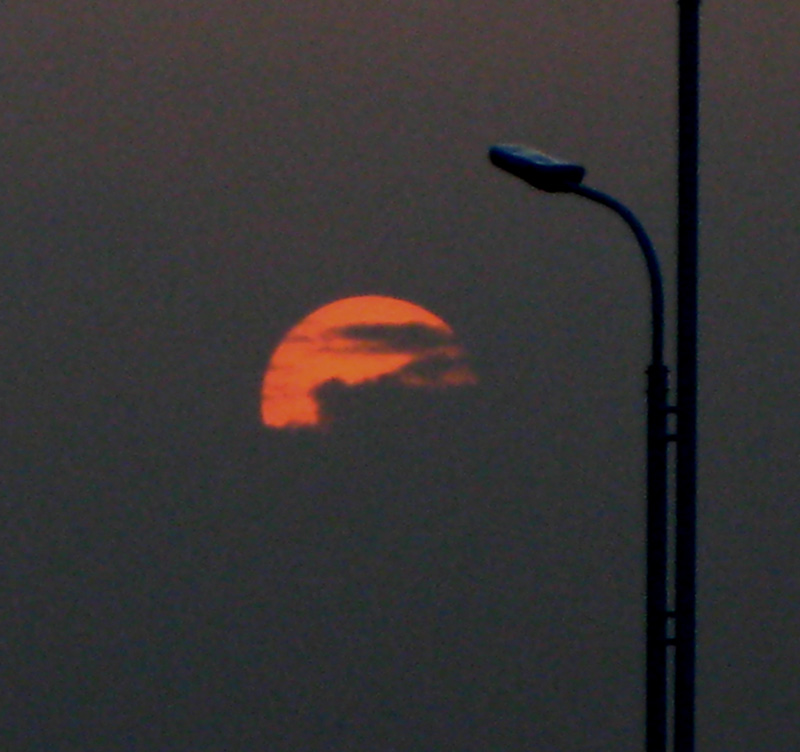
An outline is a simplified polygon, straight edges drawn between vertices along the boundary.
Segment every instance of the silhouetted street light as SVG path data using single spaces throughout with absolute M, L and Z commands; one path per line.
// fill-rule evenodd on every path
M 665 752 L 667 732 L 667 663 L 669 646 L 674 642 L 667 634 L 668 622 L 675 614 L 667 609 L 667 542 L 668 528 L 667 505 L 667 445 L 671 438 L 667 433 L 667 386 L 668 372 L 664 362 L 664 303 L 663 286 L 658 259 L 650 239 L 639 221 L 628 208 L 610 196 L 582 184 L 586 170 L 580 165 L 560 160 L 524 146 L 514 145 L 496 145 L 489 150 L 489 158 L 495 166 L 519 178 L 535 188 L 552 193 L 573 193 L 605 206 L 621 217 L 635 235 L 646 264 L 650 284 L 651 320 L 651 362 L 647 370 L 647 502 L 646 649 L 646 752 Z

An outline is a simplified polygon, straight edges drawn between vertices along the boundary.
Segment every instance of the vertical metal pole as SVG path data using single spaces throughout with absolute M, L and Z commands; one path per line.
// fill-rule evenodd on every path
M 697 384 L 698 193 L 699 56 L 699 28 L 700 0 L 679 0 L 679 75 L 678 196 L 678 252 L 677 391 L 678 425 L 676 493 L 676 534 L 675 569 L 676 583 L 674 737 L 674 752 L 695 752 L 696 522 L 696 452 Z
M 634 233 L 646 263 L 651 290 L 651 363 L 647 371 L 647 431 L 646 632 L 646 683 L 645 752 L 667 752 L 667 667 L 668 659 L 667 564 L 668 554 L 667 423 L 668 371 L 664 363 L 664 294 L 659 262 L 651 241 L 640 222 L 630 210 L 615 199 L 593 188 L 580 184 L 571 187 L 571 192 L 606 206 L 619 215 Z
M 667 370 L 662 361 L 655 360 L 648 369 L 647 444 L 647 575 L 646 618 L 646 727 L 645 752 L 666 752 L 667 746 L 667 499 Z

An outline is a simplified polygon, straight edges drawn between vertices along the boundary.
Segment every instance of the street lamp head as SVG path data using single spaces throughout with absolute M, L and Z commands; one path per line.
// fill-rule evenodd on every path
M 548 192 L 570 192 L 584 179 L 585 167 L 556 158 L 522 145 L 502 144 L 493 146 L 489 149 L 489 158 L 493 165 L 523 180 L 533 187 Z

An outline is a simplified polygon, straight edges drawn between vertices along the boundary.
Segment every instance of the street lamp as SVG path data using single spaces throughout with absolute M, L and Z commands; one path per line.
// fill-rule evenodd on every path
M 520 145 L 497 145 L 488 150 L 491 163 L 538 189 L 553 193 L 573 193 L 605 206 L 615 212 L 634 233 L 645 261 L 650 283 L 651 325 L 651 362 L 647 370 L 647 499 L 646 548 L 646 752 L 664 752 L 666 748 L 667 726 L 667 667 L 668 647 L 674 642 L 667 634 L 668 621 L 675 616 L 667 607 L 667 445 L 671 438 L 667 433 L 667 388 L 668 371 L 664 363 L 664 297 L 659 262 L 652 244 L 642 225 L 630 210 L 614 198 L 582 184 L 586 170 L 580 165 L 564 161 Z

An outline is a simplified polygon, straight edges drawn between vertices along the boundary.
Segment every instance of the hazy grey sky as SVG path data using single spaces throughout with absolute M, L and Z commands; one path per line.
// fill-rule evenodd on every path
M 525 141 L 587 165 L 587 181 L 631 205 L 658 244 L 673 299 L 676 2 L 545 0 L 538 2 L 293 2 L 280 8 L 243 0 L 37 0 L 0 9 L 0 138 L 4 186 L 0 220 L 4 440 L 5 652 L 13 673 L 3 722 L 11 750 L 640 749 L 642 721 L 643 395 L 648 333 L 645 277 L 634 244 L 616 218 L 576 198 L 537 194 L 489 167 L 485 149 L 495 141 Z M 703 28 L 698 750 L 790 749 L 800 743 L 798 506 L 798 176 L 800 9 L 791 0 L 705 2 Z M 378 458 L 365 446 L 342 449 L 277 442 L 258 427 L 260 383 L 269 355 L 287 329 L 312 310 L 338 297 L 369 293 L 406 297 L 444 317 L 471 351 L 484 382 L 473 406 L 445 405 L 427 418 L 457 436 L 412 456 L 388 437 Z

